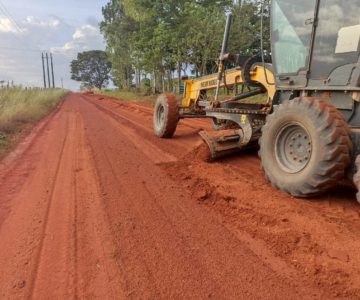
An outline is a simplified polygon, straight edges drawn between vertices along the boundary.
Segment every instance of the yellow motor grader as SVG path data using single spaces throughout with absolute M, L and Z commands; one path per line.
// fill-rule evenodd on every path
M 154 118 L 154 130 L 156 135 L 162 138 L 171 138 L 175 132 L 179 120 L 186 118 L 211 118 L 214 132 L 201 131 L 200 134 L 209 147 L 213 159 L 259 144 L 259 155 L 266 178 L 274 187 L 298 197 L 308 197 L 320 194 L 335 185 L 346 176 L 352 179 L 359 190 L 360 184 L 360 47 L 360 0 L 341 1 L 337 0 L 273 0 L 271 6 L 271 58 L 266 57 L 261 50 L 260 55 L 249 57 L 228 53 L 227 48 L 232 20 L 232 15 L 228 16 L 221 53 L 218 62 L 218 73 L 200 78 L 185 80 L 184 98 L 178 101 L 173 94 L 160 95 L 155 105 Z M 236 90 L 238 86 L 247 86 L 248 90 L 236 93 L 229 100 L 219 96 L 222 87 Z M 255 103 L 248 100 L 257 95 L 264 95 L 265 102 Z M 236 67 L 226 70 L 225 65 L 232 65 Z

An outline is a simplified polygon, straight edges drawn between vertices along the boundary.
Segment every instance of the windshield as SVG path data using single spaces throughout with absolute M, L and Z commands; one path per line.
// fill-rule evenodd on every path
M 273 0 L 272 15 L 272 48 L 274 61 L 277 74 L 284 74 L 297 73 L 300 69 L 305 68 L 307 64 L 310 44 L 311 40 L 312 26 L 314 15 L 316 0 L 305 0 L 301 1 L 295 0 Z
M 313 59 L 311 73 L 311 77 L 315 79 L 327 79 L 331 72 L 340 66 L 357 62 L 359 57 L 360 27 L 360 0 L 354 0 L 339 1 L 331 0 L 323 0 L 320 2 L 319 17 L 319 21 L 314 46 Z M 348 77 L 344 77 L 344 83 L 346 85 Z

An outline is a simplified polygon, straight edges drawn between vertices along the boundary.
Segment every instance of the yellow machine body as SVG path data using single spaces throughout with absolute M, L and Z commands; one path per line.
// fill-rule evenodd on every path
M 218 73 L 206 76 L 197 79 L 185 81 L 185 91 L 184 96 L 181 102 L 181 106 L 184 108 L 188 108 L 195 104 L 199 100 L 201 100 L 201 92 L 206 91 L 215 90 L 217 87 L 217 83 Z M 257 65 L 252 68 L 250 75 L 251 81 L 257 83 L 263 87 L 265 93 L 267 93 L 269 98 L 269 102 L 271 102 L 276 94 L 275 77 L 272 71 L 267 68 L 260 65 Z M 226 84 L 224 80 L 220 83 L 220 87 L 228 86 L 241 85 L 245 84 L 244 77 L 241 68 L 234 68 L 226 71 L 224 76 L 226 79 Z

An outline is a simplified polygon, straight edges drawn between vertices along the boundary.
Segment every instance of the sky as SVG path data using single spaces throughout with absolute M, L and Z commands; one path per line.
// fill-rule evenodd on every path
M 104 40 L 99 30 L 99 23 L 102 19 L 101 9 L 109 0 L 64 0 L 60 1 L 50 0 L 0 0 L 0 80 L 11 81 L 18 85 L 33 87 L 43 86 L 42 62 L 41 57 L 42 50 L 53 54 L 56 86 L 61 88 L 61 79 L 63 79 L 64 89 L 79 90 L 80 83 L 71 80 L 70 63 L 76 57 L 78 52 L 93 50 L 105 50 Z

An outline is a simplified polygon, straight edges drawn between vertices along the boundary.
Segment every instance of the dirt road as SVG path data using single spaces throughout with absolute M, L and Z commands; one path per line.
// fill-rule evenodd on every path
M 339 187 L 321 198 L 310 200 L 297 200 L 275 190 L 265 182 L 256 153 L 246 153 L 211 164 L 202 161 L 202 142 L 196 133 L 202 128 L 209 128 L 209 123 L 201 120 L 182 121 L 173 140 L 159 140 L 152 134 L 152 108 L 91 96 L 72 94 L 55 112 L 35 128 L 32 134 L 19 145 L 15 152 L 0 164 L 0 299 L 207 299 L 330 299 L 335 298 L 360 299 L 360 207 L 355 200 L 352 188 Z

